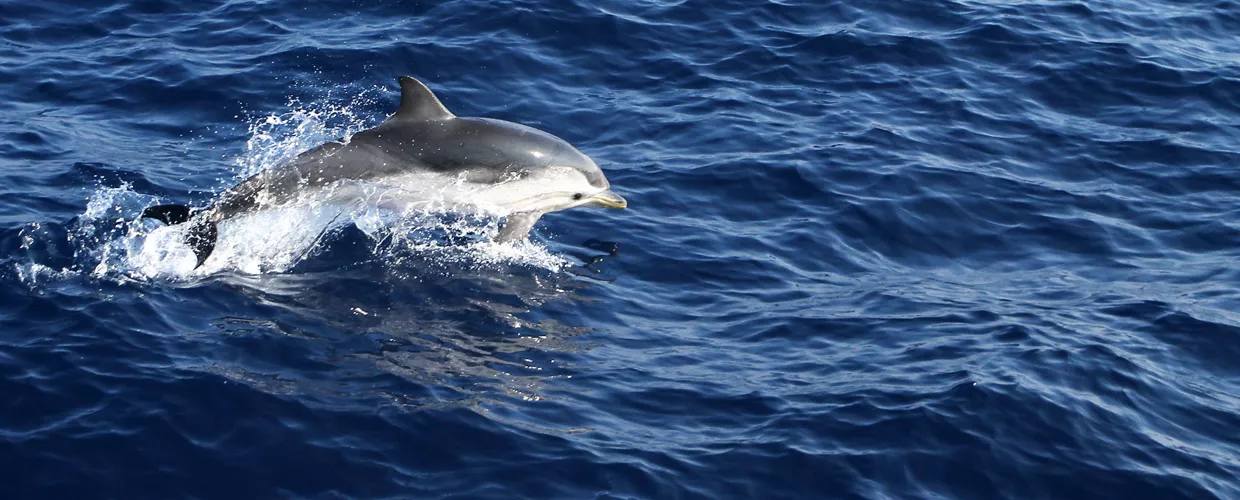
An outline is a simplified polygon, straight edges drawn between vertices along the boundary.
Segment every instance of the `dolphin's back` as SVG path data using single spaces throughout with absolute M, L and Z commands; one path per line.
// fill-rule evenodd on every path
M 389 132 L 389 138 L 383 138 L 383 131 L 376 128 L 357 133 L 343 141 L 329 142 L 302 153 L 287 163 L 255 174 L 227 191 L 210 209 L 218 220 L 255 208 L 261 204 L 280 204 L 294 199 L 308 189 L 325 187 L 344 180 L 367 181 L 426 168 L 415 155 Z
M 558 138 L 532 128 L 498 120 L 454 117 L 450 119 L 427 121 L 390 120 L 374 128 L 357 133 L 340 142 L 329 142 L 303 153 L 288 163 L 252 176 L 225 193 L 211 209 L 219 220 L 255 208 L 262 203 L 282 203 L 293 199 L 310 188 L 320 188 L 342 181 L 370 181 L 416 172 L 429 172 L 452 175 L 473 183 L 494 183 L 523 177 L 532 171 L 554 164 L 571 165 L 592 162 Z M 599 172 L 599 179 L 590 179 L 591 183 L 606 183 Z

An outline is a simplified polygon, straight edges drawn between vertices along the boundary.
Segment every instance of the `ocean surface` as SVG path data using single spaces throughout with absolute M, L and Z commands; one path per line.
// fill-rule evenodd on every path
M 0 498 L 200 498 L 844 498 L 889 499 L 1240 498 L 1240 1 L 723 0 L 340 1 L 0 0 Z M 171 230 L 138 215 L 158 203 L 208 204 L 229 187 L 302 151 L 380 123 L 396 109 L 400 74 L 422 79 L 456 115 L 499 118 L 547 130 L 592 156 L 630 206 L 627 210 L 574 209 L 545 216 L 525 243 L 487 243 L 499 221 L 477 216 L 344 214 L 309 207 L 261 213 L 223 230 L 217 254 L 200 270 Z

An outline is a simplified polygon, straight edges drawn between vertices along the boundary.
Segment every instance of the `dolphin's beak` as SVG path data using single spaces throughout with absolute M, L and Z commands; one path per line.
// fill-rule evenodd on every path
M 605 208 L 609 208 L 622 209 L 627 207 L 627 201 L 617 194 L 609 190 L 607 190 L 590 197 L 589 205 Z

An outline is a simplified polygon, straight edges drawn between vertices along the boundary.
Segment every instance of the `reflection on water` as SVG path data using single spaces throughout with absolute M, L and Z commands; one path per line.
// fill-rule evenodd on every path
M 576 337 L 591 331 L 589 327 L 567 325 L 546 316 L 538 309 L 552 302 L 569 304 L 586 300 L 576 292 L 589 283 L 576 278 L 586 267 L 569 274 L 517 265 L 453 266 L 450 270 L 430 256 L 407 251 L 397 266 L 375 261 L 349 264 L 344 270 L 274 275 L 228 275 L 218 281 L 248 296 L 253 301 L 279 310 L 277 321 L 230 317 L 216 322 L 232 355 L 213 356 L 218 362 L 203 369 L 269 393 L 294 395 L 339 409 L 380 400 L 385 404 L 415 407 L 501 403 L 510 399 L 539 400 L 543 386 L 552 380 L 571 376 L 580 367 L 574 365 L 575 354 L 589 347 Z

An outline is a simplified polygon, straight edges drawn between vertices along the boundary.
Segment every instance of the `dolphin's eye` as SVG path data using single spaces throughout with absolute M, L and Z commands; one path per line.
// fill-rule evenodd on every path
M 581 193 L 576 193 L 572 195 L 573 200 L 579 200 L 583 198 L 583 194 Z

